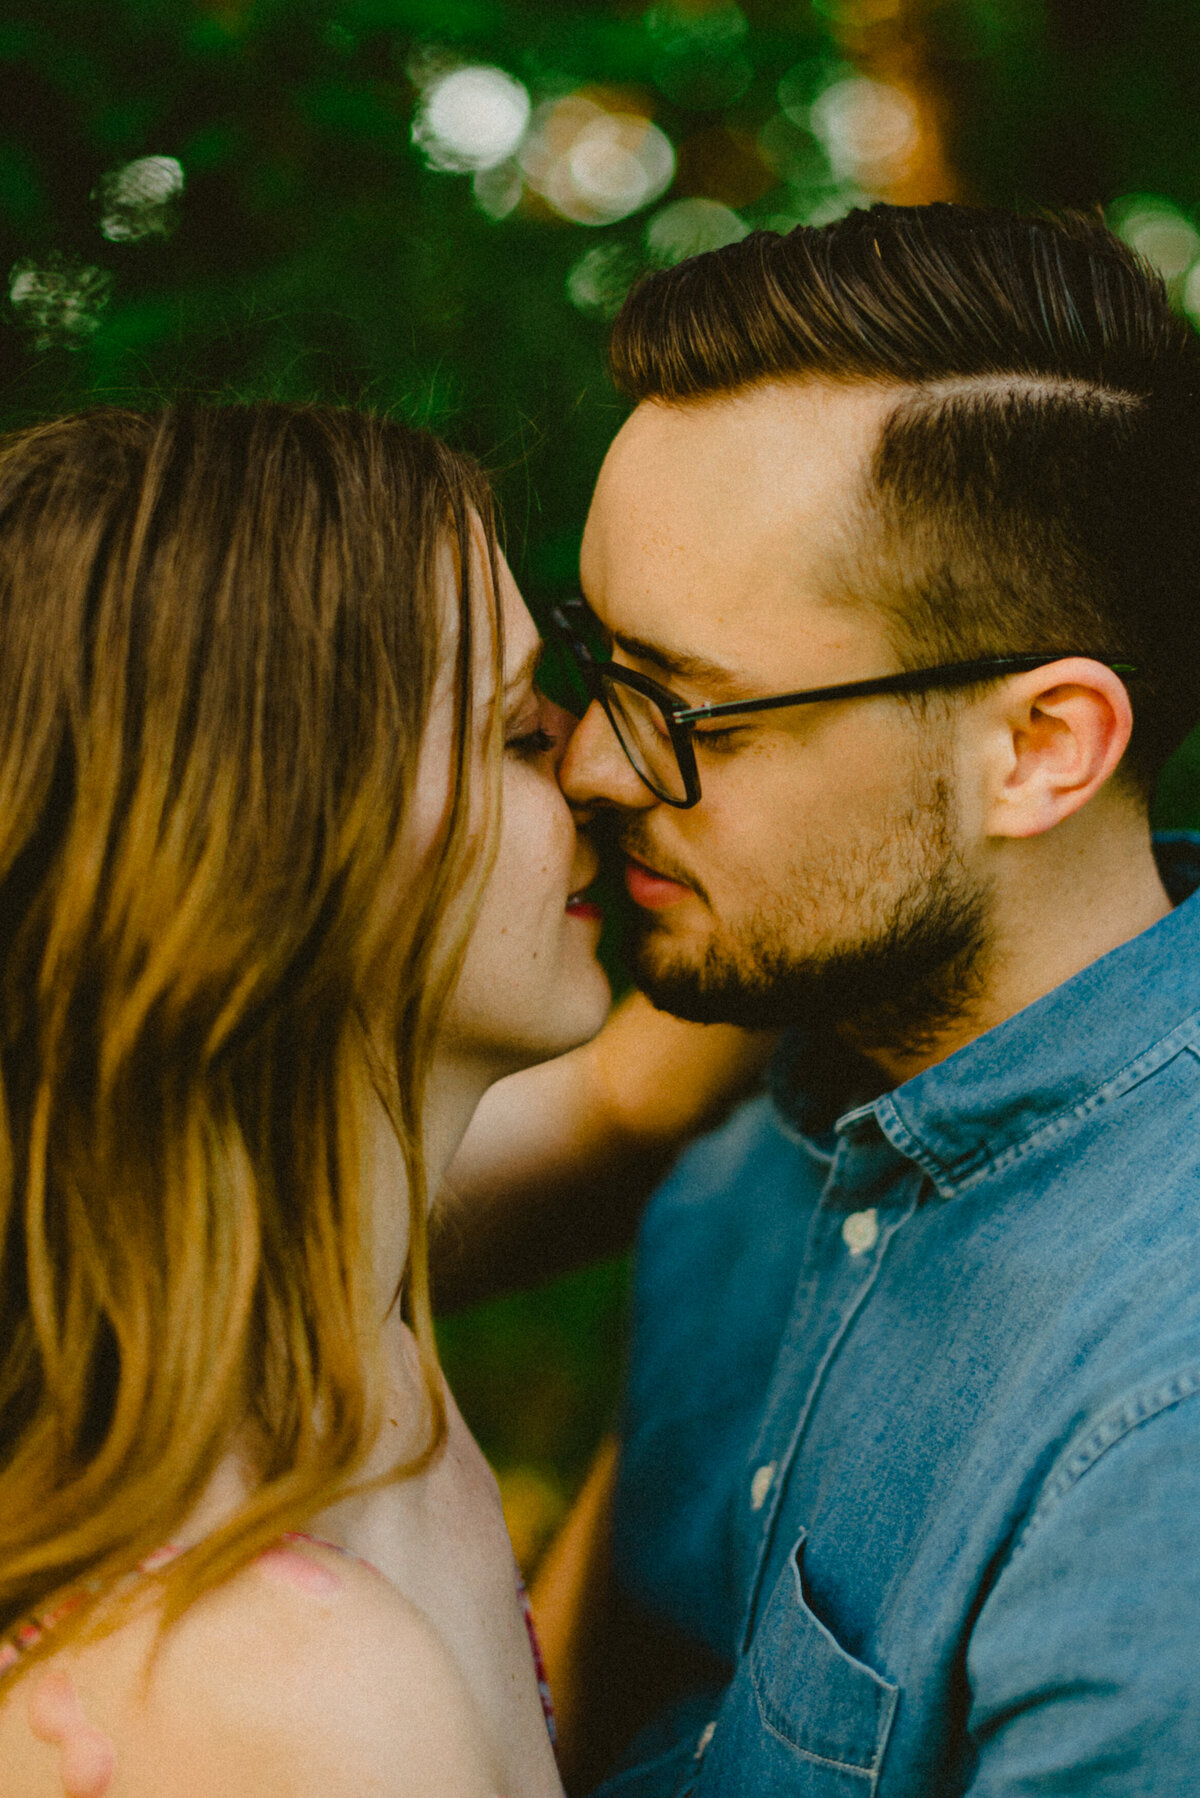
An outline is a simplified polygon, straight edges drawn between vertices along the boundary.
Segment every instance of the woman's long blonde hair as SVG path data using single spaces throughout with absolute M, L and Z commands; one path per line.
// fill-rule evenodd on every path
M 64 1590 L 106 1591 L 174 1533 L 241 1431 L 253 1433 L 261 1482 L 236 1515 L 167 1574 L 167 1617 L 347 1489 L 375 1437 L 370 1354 L 380 1326 L 362 1178 L 364 1066 L 398 1127 L 409 1175 L 410 1247 L 406 1302 L 423 1353 L 429 1404 L 427 1460 L 445 1431 L 429 1313 L 420 1101 L 440 1009 L 456 970 L 463 925 L 447 941 L 447 908 L 479 879 L 487 848 L 468 816 L 466 772 L 477 712 L 471 674 L 483 630 L 500 656 L 495 601 L 469 589 L 477 519 L 494 544 L 487 484 L 475 467 L 420 431 L 347 411 L 259 404 L 84 413 L 23 432 L 0 444 L 0 1635 Z M 403 837 L 441 654 L 454 654 L 456 721 L 449 794 L 435 846 L 416 868 L 405 865 Z M 460 576 L 458 616 L 447 627 L 436 567 L 449 541 Z

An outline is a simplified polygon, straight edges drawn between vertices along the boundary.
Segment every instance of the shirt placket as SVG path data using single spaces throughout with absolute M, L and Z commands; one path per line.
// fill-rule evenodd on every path
M 842 1136 L 810 1230 L 803 1267 L 742 1490 L 738 1534 L 742 1547 L 744 1606 L 739 1648 L 745 1653 L 755 1628 L 764 1581 L 791 1471 L 813 1416 L 827 1373 L 876 1281 L 891 1239 L 917 1207 L 924 1176 L 883 1139 L 872 1117 L 864 1131 Z

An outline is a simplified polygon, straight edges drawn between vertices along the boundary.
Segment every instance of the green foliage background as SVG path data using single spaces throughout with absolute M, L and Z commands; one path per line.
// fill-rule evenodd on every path
M 943 106 L 949 160 L 969 198 L 1012 205 L 1107 205 L 1128 194 L 1158 196 L 1188 222 L 1200 201 L 1200 7 L 1195 0 L 918 0 L 741 0 L 554 0 L 8 0 L 0 25 L 0 270 L 38 268 L 82 296 L 73 316 L 14 303 L 0 322 L 0 426 L 102 398 L 155 402 L 177 392 L 326 399 L 397 409 L 479 453 L 497 475 L 516 571 L 535 605 L 570 585 L 591 482 L 623 410 L 604 376 L 605 308 L 572 303 L 568 277 L 601 244 L 625 279 L 648 258 L 645 211 L 602 228 L 567 223 L 536 202 L 494 219 L 476 203 L 470 176 L 431 169 L 411 138 L 422 56 L 499 65 L 526 84 L 535 103 L 585 87 L 615 89 L 666 131 L 680 159 L 669 201 L 688 194 L 723 201 L 748 225 L 830 217 L 856 196 L 797 118 L 796 105 L 844 73 L 869 24 L 903 14 L 925 78 Z M 446 1356 L 467 1410 L 501 1469 L 532 1468 L 543 1481 L 546 1518 L 571 1486 L 612 1403 L 623 1274 L 609 1267 L 544 1294 L 503 1301 L 447 1326 Z M 115 242 L 99 231 L 105 175 L 147 154 L 177 157 L 187 180 L 173 229 Z M 1189 746 L 1169 773 L 1159 800 L 1163 822 L 1200 821 L 1200 756 Z

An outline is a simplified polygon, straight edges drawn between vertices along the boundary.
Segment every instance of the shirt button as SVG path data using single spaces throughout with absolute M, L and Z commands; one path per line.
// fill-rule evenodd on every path
M 751 1482 L 750 1495 L 751 1508 L 756 1512 L 761 1509 L 767 1497 L 776 1472 L 776 1462 L 771 1462 L 758 1467 Z
M 869 1252 L 876 1244 L 879 1234 L 878 1209 L 873 1208 L 853 1213 L 846 1217 L 842 1226 L 842 1237 L 851 1256 L 856 1257 Z
M 696 1762 L 701 1759 L 709 1746 L 715 1732 L 716 1723 L 714 1719 L 706 1724 L 699 1736 L 694 1756 Z

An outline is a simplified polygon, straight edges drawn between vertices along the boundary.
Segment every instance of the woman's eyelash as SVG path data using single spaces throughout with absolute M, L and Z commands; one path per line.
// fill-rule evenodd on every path
M 556 747 L 557 739 L 543 728 L 539 727 L 534 730 L 508 739 L 506 747 L 515 751 L 520 755 L 532 758 L 545 753 Z

